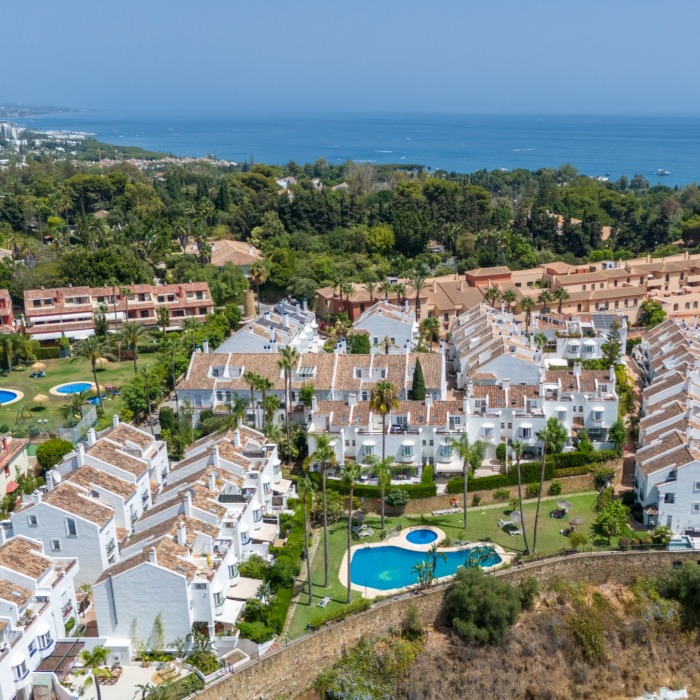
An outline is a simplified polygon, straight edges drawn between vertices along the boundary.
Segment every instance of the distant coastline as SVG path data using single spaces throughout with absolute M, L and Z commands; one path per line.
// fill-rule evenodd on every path
M 343 113 L 334 114 L 202 112 L 198 111 L 90 111 L 85 110 L 22 117 L 13 121 L 32 129 L 93 132 L 98 140 L 118 146 L 136 146 L 149 151 L 196 157 L 211 156 L 237 162 L 249 161 L 282 164 L 292 160 L 302 163 L 324 158 L 333 164 L 351 160 L 380 164 L 397 163 L 420 163 L 429 168 L 466 173 L 478 170 L 556 168 L 567 162 L 588 176 L 613 179 L 640 173 L 651 183 L 677 187 L 700 180 L 700 118 L 687 117 L 515 116 Z

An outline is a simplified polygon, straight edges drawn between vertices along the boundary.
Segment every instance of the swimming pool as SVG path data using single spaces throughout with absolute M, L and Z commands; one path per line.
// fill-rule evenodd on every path
M 93 386 L 93 384 L 89 382 L 76 382 L 65 384 L 55 387 L 55 391 L 60 394 L 75 394 L 80 393 L 91 390 Z
M 438 539 L 438 534 L 433 530 L 425 528 L 413 530 L 406 535 L 406 540 L 411 543 L 421 545 L 430 544 L 434 542 Z
M 395 546 L 363 547 L 356 549 L 352 557 L 351 579 L 353 584 L 384 591 L 413 585 L 418 582 L 418 575 L 411 570 L 419 562 L 426 561 L 426 554 Z M 459 566 L 463 565 L 471 550 L 467 548 L 462 550 L 445 552 L 447 562 L 438 557 L 435 574 L 439 578 L 455 574 Z M 493 552 L 483 564 L 484 568 L 500 564 L 502 560 L 498 553 Z
M 0 390 L 0 405 L 7 404 L 17 400 L 19 397 L 19 393 L 15 391 L 11 390 Z

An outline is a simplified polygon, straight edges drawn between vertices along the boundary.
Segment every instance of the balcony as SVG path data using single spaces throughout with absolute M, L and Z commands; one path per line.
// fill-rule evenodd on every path
M 106 552 L 108 557 L 112 554 L 116 547 L 116 544 L 114 540 L 112 540 L 107 544 L 106 548 Z
M 62 616 L 64 620 L 70 616 L 73 611 L 73 606 L 72 601 L 69 601 L 66 605 L 62 607 L 61 612 L 62 612 Z

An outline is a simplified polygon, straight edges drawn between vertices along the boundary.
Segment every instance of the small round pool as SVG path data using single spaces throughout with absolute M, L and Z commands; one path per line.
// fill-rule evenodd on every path
M 419 529 L 409 532 L 406 536 L 407 541 L 414 544 L 423 545 L 432 543 L 438 539 L 438 534 L 432 530 L 428 529 Z
M 0 405 L 7 404 L 11 403 L 17 400 L 20 396 L 18 392 L 10 390 L 0 390 Z
M 55 391 L 60 394 L 76 394 L 88 391 L 92 389 L 93 384 L 89 382 L 76 382 L 72 383 L 64 384 L 58 387 L 55 387 Z

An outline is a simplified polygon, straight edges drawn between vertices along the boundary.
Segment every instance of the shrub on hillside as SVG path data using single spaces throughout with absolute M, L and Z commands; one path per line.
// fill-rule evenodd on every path
M 74 448 L 71 442 L 58 438 L 51 438 L 37 447 L 36 454 L 37 461 L 41 467 L 43 473 L 45 473 L 59 463 L 65 455 L 73 451 Z
M 529 483 L 526 488 L 526 497 L 531 498 L 538 496 L 540 493 L 540 483 Z
M 553 481 L 550 485 L 548 489 L 548 495 L 552 496 L 556 496 L 561 494 L 562 490 L 562 486 L 561 482 Z

